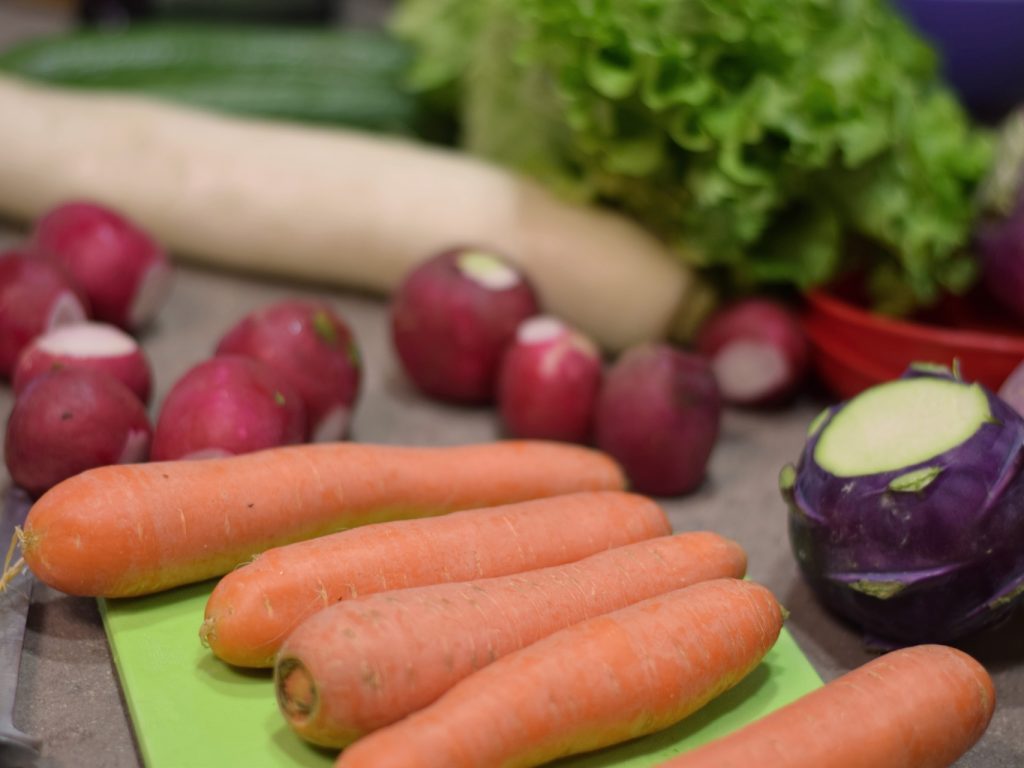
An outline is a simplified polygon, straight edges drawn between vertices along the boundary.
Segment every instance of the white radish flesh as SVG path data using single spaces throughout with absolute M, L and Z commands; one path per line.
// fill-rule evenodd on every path
M 710 317 L 701 329 L 696 342 L 697 351 L 709 358 L 724 400 L 730 404 L 742 406 L 769 406 L 781 404 L 793 397 L 805 380 L 809 359 L 808 343 L 799 318 L 793 310 L 774 300 L 750 297 L 721 308 Z
M 59 326 L 39 336 L 23 350 L 18 360 L 12 379 L 12 386 L 16 395 L 21 393 L 31 380 L 51 370 L 86 368 L 110 375 L 122 382 L 145 404 L 149 402 L 152 380 L 151 366 L 142 349 L 133 337 L 113 325 L 94 322 L 80 322 Z
M 138 329 L 149 322 L 163 304 L 169 292 L 171 271 L 167 256 L 153 239 L 117 212 L 93 203 L 75 202 L 58 205 L 42 216 L 35 226 L 32 243 L 35 251 L 58 262 L 84 291 L 96 318 L 128 330 Z
M 611 350 L 663 335 L 693 287 L 690 273 L 657 239 L 620 215 L 563 203 L 541 188 L 506 171 L 452 151 L 343 130 L 326 130 L 216 115 L 129 96 L 63 91 L 0 77 L 0 211 L 29 221 L 66 199 L 93 199 L 124 212 L 172 251 L 215 265 L 390 293 L 423 255 L 464 243 L 477 243 L 510 255 L 532 279 L 546 307 Z
M 0 377 L 11 377 L 21 353 L 36 337 L 52 328 L 83 321 L 87 318 L 86 302 L 66 275 L 55 265 L 16 250 L 0 254 Z

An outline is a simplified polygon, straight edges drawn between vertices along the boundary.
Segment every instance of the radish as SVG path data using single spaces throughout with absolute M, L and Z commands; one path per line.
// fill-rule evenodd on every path
M 804 381 L 809 361 L 808 343 L 801 324 L 795 313 L 783 304 L 767 299 L 752 298 L 742 300 L 722 308 L 712 315 L 701 330 L 696 341 L 696 350 L 709 358 L 724 401 L 738 406 L 762 406 L 779 405 L 793 396 Z
M 664 344 L 653 343 L 638 346 L 626 351 L 608 371 L 599 396 L 595 416 L 595 442 L 598 447 L 619 461 L 637 492 L 663 496 L 678 495 L 694 490 L 702 481 L 719 429 L 722 401 L 715 378 L 706 359 Z
M 260 361 L 237 355 L 223 355 L 198 363 L 176 382 L 162 403 L 154 435 L 151 454 L 154 461 L 234 455 L 303 441 L 306 431 L 306 415 L 301 399 L 281 374 Z
M 0 376 L 9 378 L 21 352 L 34 338 L 52 328 L 85 320 L 88 315 L 86 300 L 65 274 L 55 265 L 31 257 L 20 251 L 9 251 L 0 255 Z
M 150 364 L 142 349 L 133 337 L 112 325 L 93 322 L 82 322 L 57 327 L 37 337 L 22 351 L 14 370 L 12 381 L 14 393 L 19 395 L 32 379 L 53 369 L 72 369 L 87 368 L 109 374 L 122 382 L 146 405 L 149 401 L 152 378 Z
M 340 440 L 347 435 L 351 414 L 360 388 L 361 366 L 359 350 L 350 328 L 342 317 L 323 301 L 292 299 L 281 301 L 249 314 L 226 333 L 217 346 L 217 354 L 240 354 L 260 360 L 278 371 L 303 399 L 309 424 L 306 438 L 318 442 Z
M 59 482 L 87 469 L 109 464 L 142 462 L 146 460 L 152 432 L 145 408 L 135 395 L 120 381 L 102 372 L 85 369 L 53 370 L 33 379 L 16 399 L 8 420 L 5 441 L 5 461 L 13 482 L 33 496 L 37 496 Z
M 447 250 L 428 259 L 410 273 L 398 288 L 391 305 L 392 334 L 397 354 L 408 376 L 427 395 L 440 399 L 464 403 L 479 404 L 493 402 L 501 359 L 520 322 L 538 312 L 538 301 L 533 288 L 522 272 L 503 257 L 489 251 L 466 248 Z
M 136 330 L 150 321 L 165 301 L 169 291 L 171 270 L 167 255 L 150 236 L 117 212 L 99 205 L 83 202 L 74 202 L 57 206 L 46 213 L 36 224 L 32 240 L 34 249 L 64 266 L 89 298 L 95 318 L 129 330 Z
M 499 413 L 506 432 L 512 437 L 559 440 L 569 442 L 585 443 L 589 440 L 594 410 L 602 375 L 602 363 L 598 349 L 592 340 L 567 326 L 557 318 L 542 315 L 526 319 L 517 330 L 515 340 L 505 354 L 499 375 L 498 394 Z

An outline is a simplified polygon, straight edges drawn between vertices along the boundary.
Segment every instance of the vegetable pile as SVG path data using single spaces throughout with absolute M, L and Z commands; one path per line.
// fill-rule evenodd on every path
M 113 463 L 141 462 L 148 458 L 153 429 L 147 411 L 152 381 L 150 364 L 137 340 L 131 335 L 150 324 L 167 299 L 173 269 L 166 253 L 143 229 L 117 211 L 91 202 L 74 201 L 49 207 L 34 223 L 28 240 L 19 249 L 0 254 L 0 376 L 11 381 L 16 398 L 4 435 L 4 458 L 13 482 L 36 497 L 57 483 L 87 469 Z
M 691 264 L 720 269 L 739 287 L 791 284 L 806 288 L 853 267 L 867 269 L 876 298 L 891 309 L 932 300 L 942 288 L 961 289 L 974 275 L 973 261 L 964 251 L 974 213 L 970 196 L 989 166 L 989 141 L 972 129 L 953 95 L 939 82 L 934 54 L 882 0 L 776 2 L 769 0 L 617 3 L 580 0 L 553 4 L 539 0 L 487 0 L 469 5 L 449 0 L 404 0 L 393 28 L 417 49 L 413 84 L 424 92 L 449 97 L 460 118 L 463 145 L 476 154 L 525 171 L 580 199 L 603 201 L 628 212 L 670 241 Z M 879 251 L 862 263 L 843 248 L 850 235 L 870 241 Z
M 390 312 L 393 347 L 404 373 L 424 395 L 443 402 L 495 406 L 506 436 L 591 444 L 620 463 L 633 490 L 667 497 L 692 492 L 702 483 L 717 437 L 723 403 L 717 377 L 707 357 L 663 342 L 630 345 L 616 357 L 606 372 L 598 347 L 589 337 L 550 312 L 534 290 L 529 275 L 497 254 L 462 246 L 428 257 L 410 272 L 392 298 Z M 769 355 L 792 356 L 788 346 L 803 340 L 788 309 L 778 309 L 774 321 L 788 324 L 786 338 L 754 332 Z M 784 386 L 795 386 L 801 377 L 797 367 L 781 374 Z M 759 364 L 757 353 L 741 348 L 739 356 Z M 734 338 L 749 336 L 749 329 L 737 329 Z M 739 302 L 741 312 L 749 303 Z
M 704 317 L 698 269 L 731 292 L 785 296 L 849 273 L 864 278 L 877 307 L 896 312 L 968 286 L 977 268 L 967 248 L 991 148 L 939 81 L 933 54 L 883 1 L 609 0 L 402 0 L 391 37 L 353 33 L 304 49 L 301 34 L 254 33 L 204 58 L 221 31 L 157 30 L 114 36 L 101 56 L 89 35 L 65 49 L 28 46 L 0 63 L 77 88 L 99 83 L 235 112 L 427 136 L 424 114 L 454 116 L 464 153 L 390 137 L 218 115 L 124 95 L 91 96 L 1 79 L 0 210 L 35 222 L 25 250 L 0 255 L 0 370 L 17 392 L 4 447 L 11 478 L 37 498 L 18 537 L 22 561 L 3 564 L 0 588 L 24 565 L 48 586 L 75 595 L 130 598 L 218 577 L 199 630 L 201 642 L 228 665 L 271 668 L 281 716 L 301 738 L 342 751 L 337 766 L 534 765 L 652 733 L 681 720 L 749 675 L 777 640 L 785 613 L 769 590 L 747 579 L 741 546 L 712 532 L 673 533 L 664 511 L 643 494 L 690 494 L 704 481 L 726 406 L 763 407 L 789 403 L 805 379 L 809 350 L 798 315 L 775 299 L 743 297 Z M 1024 422 L 1019 371 L 999 397 L 947 370 L 921 366 L 826 411 L 811 426 L 802 456 L 780 474 L 793 550 L 802 572 L 827 606 L 885 644 L 951 642 L 1001 621 L 1024 599 Z M 171 269 L 165 247 L 206 262 L 390 293 L 391 352 L 418 393 L 456 407 L 490 407 L 509 440 L 444 448 L 346 443 L 363 380 L 361 352 L 348 322 L 325 300 L 286 299 L 240 317 L 171 388 L 150 424 L 151 369 L 137 338 L 165 302 Z M 727 740 L 671 764 L 753 763 L 797 733 L 807 748 L 778 766 L 840 765 L 855 750 L 876 768 L 949 765 L 982 735 L 995 706 L 991 679 L 970 657 L 938 645 L 893 653 Z M 1012 306 L 1024 281 L 1021 191 L 980 234 L 987 279 Z M 664 340 L 688 313 L 695 344 L 687 349 Z M 927 717 L 926 739 L 909 746 L 898 733 Z M 314 60 L 323 60 L 321 80 L 295 79 Z M 410 60 L 414 96 L 396 83 Z M 119 206 L 62 201 L 72 192 Z M 349 76 L 346 87 L 330 93 L 324 78 Z M 858 716 L 856 745 L 841 722 Z M 42 143 L 40 124 L 62 126 Z M 250 78 L 269 72 L 263 94 Z
M 963 382 L 951 371 L 924 366 L 910 369 L 903 378 L 871 388 L 846 403 L 829 408 L 812 424 L 807 444 L 796 467 L 786 466 L 780 475 L 783 494 L 789 503 L 790 538 L 800 569 L 826 604 L 864 629 L 873 640 L 891 643 L 949 642 L 997 623 L 1019 604 L 1024 593 L 1024 420 L 1006 403 L 980 385 Z

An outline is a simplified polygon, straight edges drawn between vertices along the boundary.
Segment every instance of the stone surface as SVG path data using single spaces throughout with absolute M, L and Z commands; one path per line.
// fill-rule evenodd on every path
M 491 439 L 499 435 L 495 414 L 490 410 L 447 407 L 423 400 L 406 382 L 390 349 L 384 303 L 374 298 L 181 266 L 167 306 L 141 340 L 155 367 L 155 405 L 179 376 L 210 353 L 219 335 L 247 311 L 284 296 L 314 295 L 328 299 L 350 321 L 364 353 L 366 374 L 353 428 L 353 438 L 360 441 L 420 444 L 458 443 Z M 676 530 L 712 529 L 737 540 L 749 553 L 750 576 L 771 588 L 791 613 L 787 626 L 826 681 L 870 659 L 857 633 L 822 610 L 801 581 L 788 547 L 784 506 L 776 490 L 779 466 L 797 456 L 807 426 L 822 404 L 811 398 L 774 415 L 729 411 L 703 487 L 693 495 L 664 502 Z M 140 763 L 95 602 L 38 588 L 30 612 L 15 717 L 18 726 L 44 740 L 42 759 L 27 764 L 0 750 L 0 766 L 35 765 L 41 768 L 136 768 Z M 996 715 L 983 741 L 957 764 L 958 768 L 1019 768 L 1024 762 L 1024 622 L 1021 618 L 967 646 L 994 674 L 999 700 Z M 51 4 L 34 5 L 6 0 L 0 4 L 0 45 L 61 26 L 62 19 Z M 17 226 L 0 224 L 0 250 L 24 235 Z M 0 417 L 6 418 L 12 402 L 10 388 L 0 385 Z M 0 468 L 0 488 L 9 480 Z

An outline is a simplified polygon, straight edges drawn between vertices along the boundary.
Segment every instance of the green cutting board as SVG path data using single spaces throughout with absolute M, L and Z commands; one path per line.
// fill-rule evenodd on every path
M 218 661 L 199 642 L 198 631 L 213 581 L 142 598 L 98 601 L 142 755 L 148 768 L 208 768 L 301 766 L 330 768 L 336 753 L 311 747 L 292 733 L 278 713 L 269 671 L 242 672 Z M 685 721 L 660 733 L 588 755 L 558 761 L 559 768 L 627 766 L 631 768 L 650 766 L 752 721 L 821 685 L 821 680 L 786 630 L 761 664 L 743 682 Z

